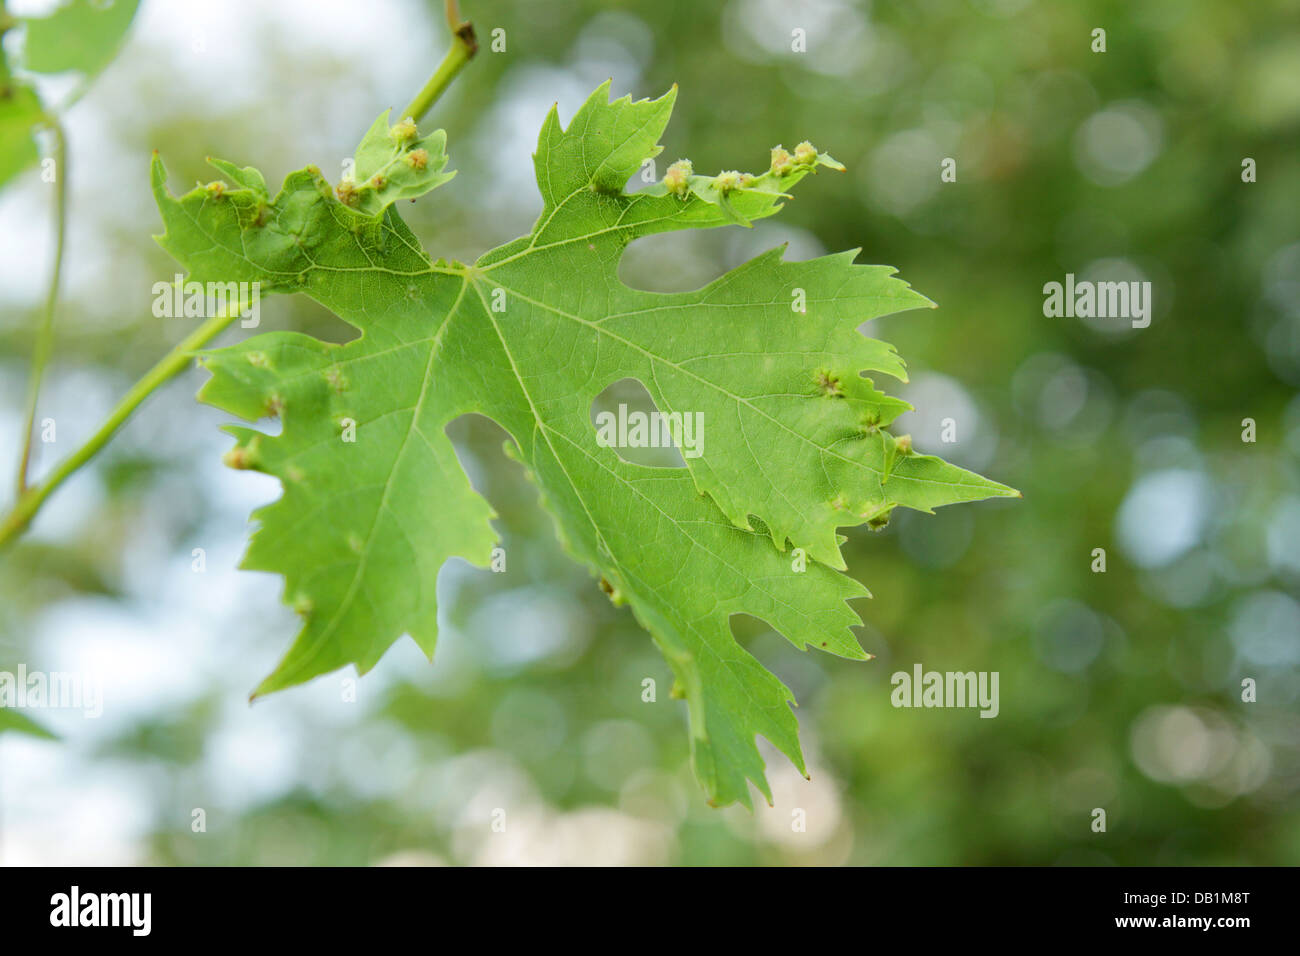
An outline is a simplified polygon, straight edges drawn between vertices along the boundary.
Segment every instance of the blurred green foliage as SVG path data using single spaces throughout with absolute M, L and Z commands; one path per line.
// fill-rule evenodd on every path
M 209 656 L 194 665 L 203 688 L 78 747 L 76 725 L 57 729 L 76 770 L 119 765 L 148 783 L 150 821 L 142 858 L 165 863 L 580 862 L 964 864 L 1294 864 L 1300 861 L 1300 294 L 1300 45 L 1296 2 L 945 0 L 863 3 L 463 2 L 483 49 L 432 117 L 446 129 L 457 181 L 403 213 L 431 252 L 467 259 L 525 229 L 538 207 L 523 159 L 551 100 L 579 97 L 612 74 L 615 94 L 656 95 L 675 82 L 681 90 L 662 161 L 689 156 L 698 171 L 763 167 L 769 146 L 809 139 L 850 167 L 818 178 L 770 226 L 637 243 L 623 265 L 626 281 L 654 289 L 696 285 L 762 248 L 788 239 L 792 257 L 861 246 L 863 260 L 889 263 L 940 308 L 886 319 L 873 330 L 907 357 L 914 381 L 916 443 L 1022 490 L 1026 498 L 899 517 L 884 533 L 853 532 L 845 556 L 876 597 L 862 605 L 866 665 L 797 653 L 753 621 L 736 622 L 749 647 L 796 692 L 813 781 L 775 777 L 776 809 L 709 811 L 688 773 L 684 708 L 668 698 L 669 673 L 641 630 L 568 560 L 491 422 L 460 420 L 454 435 L 474 482 L 498 509 L 509 573 L 445 572 L 446 627 L 432 668 L 411 654 L 355 688 L 360 703 L 325 722 L 299 698 L 241 711 L 241 727 L 267 720 L 293 727 L 286 784 L 227 800 L 221 778 L 261 772 L 216 744 L 242 704 Z M 88 97 L 77 109 L 106 112 L 136 163 L 98 234 L 112 249 L 114 287 L 73 286 L 58 317 L 60 374 L 91 376 L 112 396 L 182 334 L 183 320 L 153 320 L 143 289 L 175 270 L 146 237 L 157 226 L 144 175 L 149 148 L 161 149 L 179 185 L 201 177 L 208 152 L 281 174 L 306 162 L 337 166 L 378 109 L 405 101 L 443 50 L 407 48 L 390 25 L 391 56 L 411 59 L 411 89 L 378 89 L 361 62 L 293 40 L 289 25 L 240 41 L 276 55 L 256 96 L 211 97 L 202 109 L 150 108 L 169 95 L 166 59 L 151 65 L 143 32 L 107 74 L 115 98 Z M 43 532 L 0 559 L 0 662 L 44 660 L 35 636 L 54 605 L 85 598 L 135 605 L 164 566 L 188 566 L 195 542 L 240 520 L 214 490 L 245 477 L 220 472 L 214 444 L 191 437 L 217 420 L 191 403 L 195 375 L 169 389 L 80 482 L 97 488 L 77 526 Z M 1096 266 L 1151 280 L 1156 317 L 1146 330 L 1042 316 L 1043 284 Z M 892 708 L 890 674 L 919 662 L 928 669 L 1000 672 L 1001 714 Z M 233 668 L 252 686 L 291 635 L 268 584 L 251 605 L 219 610 Z M 16 410 L 37 304 L 0 319 L 0 399 Z M 267 303 L 262 324 L 340 338 L 349 330 L 304 299 Z M 194 56 L 186 81 L 220 91 L 221 66 Z M 441 4 L 427 3 L 420 36 L 441 36 Z M 940 443 L 941 418 L 956 420 L 956 453 Z M 194 807 L 207 807 L 207 833 L 191 832 Z M 943 158 L 956 158 L 957 182 L 940 182 Z M 1242 702 L 1242 679 L 1257 681 L 1258 702 Z M 807 833 L 791 830 L 794 808 L 807 810 Z M 792 29 L 805 30 L 807 53 L 792 52 Z M 1257 422 L 1257 442 L 1242 442 L 1243 418 Z M 657 681 L 657 702 L 642 702 L 644 679 Z M 1091 51 L 1096 27 L 1106 29 L 1106 53 Z M 95 151 L 72 136 L 73 163 Z M 1107 832 L 1090 828 L 1097 807 L 1107 810 Z M 506 810 L 506 833 L 490 830 L 495 809 Z M 1093 573 L 1094 548 L 1106 549 L 1106 572 Z M 314 699 L 336 700 L 342 674 Z M 1241 180 L 1249 156 L 1258 181 Z

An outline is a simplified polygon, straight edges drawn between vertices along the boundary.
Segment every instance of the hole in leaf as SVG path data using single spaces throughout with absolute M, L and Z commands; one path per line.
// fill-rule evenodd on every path
M 646 292 L 671 293 L 695 291 L 714 280 L 725 271 L 726 253 L 726 237 L 718 230 L 696 232 L 676 231 L 644 236 L 636 239 L 623 251 L 618 270 L 619 279 L 631 288 Z
M 680 432 L 658 408 L 642 383 L 634 379 L 627 378 L 615 382 L 602 391 L 591 403 L 591 420 L 599 443 L 611 448 L 623 460 L 631 464 L 653 467 L 686 467 L 680 450 L 673 444 Z M 687 431 L 684 437 L 689 438 L 695 432 Z

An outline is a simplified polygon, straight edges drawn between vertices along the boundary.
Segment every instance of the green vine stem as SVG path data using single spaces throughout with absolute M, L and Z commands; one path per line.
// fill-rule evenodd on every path
M 66 137 L 61 122 L 51 115 L 47 121 L 52 132 L 54 143 L 53 156 L 55 168 L 55 242 L 53 263 L 41 321 L 36 334 L 28 392 L 23 444 L 16 477 L 16 493 L 20 498 L 26 490 L 33 444 L 38 400 L 44 374 L 52 353 L 54 320 L 64 256 L 67 216 L 68 179 Z
M 419 122 L 478 51 L 477 41 L 472 24 L 461 19 L 456 0 L 447 0 L 445 5 L 448 25 L 453 37 L 452 45 L 441 63 L 411 103 L 403 110 L 399 119 L 409 118 Z
M 49 352 L 54 302 L 57 292 L 63 228 L 60 224 L 56 263 L 44 319 L 38 334 L 29 401 L 29 425 L 20 468 L 19 493 L 11 511 L 0 520 L 0 549 L 4 549 L 23 533 L 46 500 L 62 483 L 96 455 L 152 393 L 187 367 L 195 353 L 214 338 L 249 306 L 242 302 L 207 320 L 182 341 L 130 388 L 99 428 L 83 445 L 59 464 L 37 485 L 28 485 L 25 479 L 29 461 L 37 393 Z M 472 25 L 460 18 L 456 0 L 446 0 L 447 19 L 453 35 L 452 46 L 436 70 L 402 115 L 418 120 L 424 116 L 478 50 Z M 56 133 L 56 151 L 65 152 L 61 127 Z M 60 189 L 66 189 L 66 176 L 59 158 Z M 59 220 L 65 216 L 65 199 L 59 198 Z
M 13 509 L 0 524 L 0 549 L 21 534 L 49 495 L 65 480 L 98 453 L 150 394 L 187 367 L 194 354 L 224 329 L 248 307 L 249 303 L 241 302 L 208 319 L 181 342 L 131 387 L 94 434 L 75 452 L 57 466 L 39 485 L 28 487 L 19 497 Z

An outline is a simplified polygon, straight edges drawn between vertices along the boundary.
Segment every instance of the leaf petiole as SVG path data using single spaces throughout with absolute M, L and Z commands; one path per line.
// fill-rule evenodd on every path
M 20 496 L 26 491 L 40 388 L 53 347 L 53 324 L 60 283 L 66 236 L 68 182 L 66 158 L 66 138 L 59 118 L 52 115 L 46 119 L 54 137 L 55 187 L 55 242 L 53 263 L 40 326 L 37 331 L 27 398 L 27 411 L 22 451 L 19 461 L 16 482 L 16 493 Z
M 453 36 L 452 45 L 443 60 L 421 90 L 402 112 L 398 119 L 410 118 L 419 122 L 478 51 L 478 44 L 471 22 L 461 20 L 456 0 L 447 0 L 446 9 L 448 24 Z
M 150 394 L 187 367 L 195 352 L 210 341 L 246 310 L 249 304 L 242 301 L 208 319 L 183 340 L 131 387 L 94 434 L 70 456 L 64 460 L 39 484 L 27 487 L 20 494 L 11 511 L 0 523 L 0 550 L 21 534 L 49 495 L 101 450 Z

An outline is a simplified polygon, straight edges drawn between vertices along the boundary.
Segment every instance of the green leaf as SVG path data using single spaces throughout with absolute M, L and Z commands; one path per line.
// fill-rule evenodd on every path
M 44 112 L 37 96 L 29 87 L 14 80 L 7 86 L 0 86 L 0 186 L 36 161 L 39 155 L 34 131 L 44 119 Z
M 60 108 L 65 109 L 85 90 L 92 79 L 113 59 L 121 45 L 138 7 L 138 0 L 69 0 L 47 17 L 34 19 L 11 17 L 0 10 L 0 41 L 9 30 L 23 28 L 22 69 L 34 73 L 47 74 L 74 71 L 81 74 L 80 86 Z M 32 88 L 13 77 L 4 50 L 0 46 L 0 187 L 37 160 L 38 150 L 34 135 L 40 125 L 48 121 L 47 111 Z
M 867 371 L 904 376 L 894 349 L 855 331 L 865 319 L 931 304 L 885 267 L 854 264 L 854 252 L 789 263 L 774 249 L 692 293 L 654 294 L 628 288 L 616 275 L 623 250 L 640 235 L 768 217 L 797 183 L 820 166 L 815 152 L 750 177 L 679 177 L 631 195 L 623 189 L 645 159 L 657 155 L 676 90 L 654 101 L 609 100 L 606 83 L 563 128 L 553 108 L 543 125 L 534 164 L 545 207 L 532 232 L 467 265 L 432 260 L 390 205 L 370 216 L 339 202 L 313 167 L 290 175 L 274 200 L 244 171 L 235 188 L 216 195 L 210 186 L 174 199 L 156 161 L 153 185 L 167 231 L 159 240 L 199 281 L 261 281 L 265 289 L 302 291 L 362 331 L 359 339 L 337 346 L 294 333 L 268 333 L 200 358 L 212 375 L 199 399 L 251 421 L 276 413 L 283 419 L 278 436 L 238 425 L 228 463 L 279 476 L 284 496 L 262 510 L 243 566 L 284 575 L 287 599 L 305 618 L 299 637 L 257 693 L 279 690 L 352 663 L 365 673 L 404 632 L 431 655 L 436 637 L 436 574 L 450 556 L 486 566 L 496 540 L 490 507 L 470 487 L 444 429 L 452 419 L 474 411 L 494 419 L 514 437 L 508 449 L 538 486 L 564 544 L 644 626 L 665 655 L 689 708 L 694 769 L 714 804 L 749 803 L 748 779 L 771 800 L 754 736 L 761 733 L 804 770 L 790 691 L 734 639 L 729 619 L 743 613 L 764 620 L 801 649 L 811 645 L 846 658 L 866 659 L 851 630 L 861 620 L 847 602 L 869 594 L 842 570 L 839 528 L 884 521 L 896 505 L 920 509 L 1016 492 L 901 445 L 885 429 L 908 405 L 877 391 Z M 607 386 L 626 377 L 640 380 L 663 413 L 702 414 L 704 440 L 682 469 L 630 464 L 596 439 L 591 404 Z M 789 545 L 817 559 L 797 573 Z
M 37 73 L 79 72 L 88 80 L 110 63 L 124 39 L 138 6 L 138 0 L 69 0 L 45 18 L 26 20 L 26 37 L 24 46 L 23 67 Z
M 379 215 L 391 204 L 401 199 L 414 199 L 452 178 L 454 173 L 442 174 L 448 160 L 445 150 L 445 132 L 439 129 L 427 137 L 418 138 L 414 124 L 408 120 L 390 128 L 387 111 L 380 115 L 362 140 L 356 152 L 353 178 L 339 188 L 339 197 L 349 206 L 371 216 Z
M 0 735 L 7 731 L 50 740 L 57 740 L 57 736 L 26 716 L 20 711 L 6 707 L 0 707 Z

